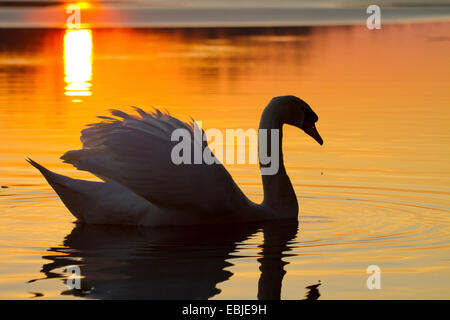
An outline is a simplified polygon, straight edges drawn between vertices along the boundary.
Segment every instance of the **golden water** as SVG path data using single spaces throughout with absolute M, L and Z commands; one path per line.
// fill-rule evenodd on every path
M 282 280 L 281 299 L 304 299 L 308 286 L 321 282 L 319 292 L 324 299 L 357 298 L 450 298 L 450 104 L 450 23 L 386 25 L 382 30 L 371 31 L 362 26 L 301 28 L 149 30 L 117 29 L 67 31 L 63 30 L 0 30 L 0 185 L 7 188 L 0 188 L 0 298 L 32 298 L 37 294 L 43 298 L 75 298 L 63 282 L 65 266 L 81 263 L 82 275 L 92 290 L 83 294 L 85 298 L 144 297 L 257 298 L 258 290 L 266 294 L 281 281 L 281 267 L 287 272 Z M 308 102 L 319 116 L 318 128 L 325 142 L 322 147 L 296 128 L 284 128 L 284 158 L 300 202 L 299 227 L 282 225 L 263 233 L 259 228 L 219 233 L 210 230 L 156 231 L 127 228 L 75 227 L 74 219 L 40 174 L 23 160 L 28 156 L 59 173 L 79 178 L 95 179 L 60 162 L 59 157 L 64 151 L 80 148 L 79 135 L 81 129 L 111 108 L 130 110 L 127 106 L 163 107 L 179 118 L 201 120 L 204 128 L 257 128 L 261 112 L 272 96 L 294 93 Z M 260 201 L 263 194 L 257 165 L 225 165 L 251 200 Z M 374 264 L 381 268 L 381 290 L 368 290 L 366 268 Z M 276 280 L 261 276 L 260 264 L 266 264 Z

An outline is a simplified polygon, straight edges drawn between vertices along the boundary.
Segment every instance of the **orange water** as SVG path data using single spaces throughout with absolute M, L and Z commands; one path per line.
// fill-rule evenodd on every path
M 382 30 L 369 31 L 363 26 L 299 28 L 151 30 L 113 29 L 77 31 L 53 30 L 0 30 L 0 185 L 7 187 L 0 189 L 0 298 L 32 298 L 38 292 L 44 298 L 75 298 L 63 282 L 65 266 L 81 262 L 84 280 L 95 288 L 84 294 L 85 298 L 126 297 L 139 291 L 142 297 L 153 297 L 152 292 L 166 292 L 166 297 L 178 297 L 185 288 L 202 298 L 257 298 L 260 266 L 264 258 L 276 257 L 277 264 L 268 270 L 276 274 L 280 267 L 287 271 L 282 281 L 281 299 L 303 299 L 307 292 L 305 287 L 321 281 L 320 298 L 333 299 L 450 298 L 450 154 L 449 150 L 450 134 L 450 23 L 383 26 Z M 274 234 L 283 235 L 281 243 L 274 241 L 268 231 L 263 248 L 263 231 L 258 228 L 224 236 L 224 244 L 199 231 L 195 237 L 168 231 L 161 235 L 149 231 L 74 229 L 74 219 L 42 177 L 23 160 L 29 156 L 53 170 L 73 177 L 93 179 L 89 174 L 77 171 L 57 158 L 66 151 L 79 148 L 79 130 L 112 107 L 130 110 L 127 106 L 163 107 L 179 118 L 201 120 L 204 128 L 257 128 L 260 114 L 272 96 L 294 93 L 308 102 L 319 116 L 318 128 L 325 142 L 323 148 L 296 128 L 285 128 L 284 150 L 286 166 L 300 201 L 299 228 L 282 226 Z M 242 165 L 225 165 L 251 200 L 261 200 L 262 192 L 258 166 Z M 381 268 L 381 290 L 368 290 L 366 268 L 374 264 Z M 172 276 L 183 289 L 167 283 Z M 155 276 L 158 270 L 166 270 L 164 275 Z

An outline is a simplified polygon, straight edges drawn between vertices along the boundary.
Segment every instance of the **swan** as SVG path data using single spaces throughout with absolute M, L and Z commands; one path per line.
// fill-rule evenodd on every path
M 94 224 L 109 224 L 155 226 L 166 226 L 229 223 L 239 223 L 280 219 L 298 219 L 298 204 L 296 195 L 283 163 L 282 144 L 282 124 L 288 124 L 299 128 L 312 137 L 322 146 L 323 141 L 315 126 L 318 117 L 308 104 L 299 98 L 291 95 L 275 97 L 271 100 L 262 113 L 259 129 L 279 130 L 277 147 L 279 164 L 277 173 L 262 175 L 264 198 L 260 204 L 250 201 L 236 184 L 224 166 L 218 160 L 213 164 L 174 164 L 170 157 L 174 143 L 171 139 L 172 132 L 177 129 L 186 129 L 195 137 L 196 122 L 186 123 L 156 109 L 150 114 L 136 107 L 137 115 L 131 115 L 119 110 L 110 110 L 114 117 L 100 116 L 101 122 L 89 125 L 81 134 L 82 150 L 67 151 L 61 158 L 65 163 L 70 163 L 78 169 L 90 172 L 104 181 L 98 182 L 74 179 L 52 172 L 31 159 L 26 160 L 38 169 L 66 206 L 79 222 Z M 202 143 L 202 150 L 209 147 L 203 138 L 201 142 L 193 138 L 190 144 Z M 270 140 L 271 136 L 267 135 L 268 146 L 273 146 Z M 260 160 L 260 169 L 263 170 L 265 165 Z

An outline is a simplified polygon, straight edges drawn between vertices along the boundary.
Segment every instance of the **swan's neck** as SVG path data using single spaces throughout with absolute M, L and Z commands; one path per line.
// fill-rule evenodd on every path
M 260 164 L 264 193 L 264 200 L 262 205 L 271 209 L 270 211 L 277 215 L 275 218 L 296 218 L 298 214 L 298 207 L 297 198 L 291 182 L 286 172 L 283 159 L 282 148 L 282 129 L 284 122 L 279 108 L 269 105 L 263 112 L 260 123 L 260 139 L 259 143 L 260 159 Z M 272 163 L 268 164 L 264 164 L 261 158 L 265 152 L 270 158 Z M 266 135 L 267 139 L 266 148 L 263 148 L 264 139 L 261 137 Z M 278 134 L 272 132 L 272 130 L 277 130 Z M 271 167 L 271 170 L 267 170 L 267 167 Z M 276 165 L 272 161 L 277 161 Z M 278 166 L 278 170 L 272 171 L 277 168 Z M 268 172 L 275 174 L 267 174 Z

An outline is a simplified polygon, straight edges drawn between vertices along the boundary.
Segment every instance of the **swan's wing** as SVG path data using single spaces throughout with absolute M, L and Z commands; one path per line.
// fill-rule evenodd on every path
M 81 140 L 83 144 L 83 149 L 66 152 L 61 158 L 67 163 L 71 163 L 78 169 L 88 171 L 107 181 L 116 181 L 129 188 L 146 199 L 155 204 L 163 206 L 189 208 L 196 210 L 221 213 L 239 209 L 247 199 L 224 167 L 213 155 L 207 144 L 201 137 L 202 132 L 194 123 L 188 124 L 158 110 L 153 113 L 148 113 L 136 108 L 139 116 L 132 115 L 116 110 L 110 111 L 118 118 L 102 117 L 102 122 L 89 125 L 82 132 Z M 171 157 L 173 148 L 180 141 L 171 141 L 172 132 L 177 129 L 181 129 L 186 133 L 185 138 L 191 149 L 191 164 L 174 164 Z M 208 151 L 216 164 L 193 164 L 195 148 L 200 148 L 203 154 Z

